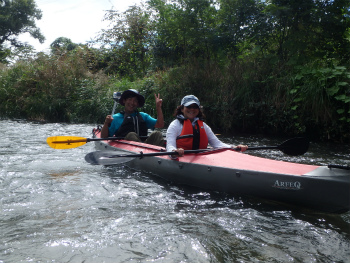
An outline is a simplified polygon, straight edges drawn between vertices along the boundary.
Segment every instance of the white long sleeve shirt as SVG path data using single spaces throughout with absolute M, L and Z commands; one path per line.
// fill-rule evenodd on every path
M 183 124 L 177 119 L 173 120 L 175 121 L 172 121 L 167 130 L 166 136 L 167 142 L 167 151 L 172 151 L 176 149 L 177 149 L 176 143 L 176 139 L 181 133 L 183 128 Z M 207 124 L 203 122 L 204 128 L 208 138 L 209 145 L 214 148 L 229 148 L 232 146 L 231 145 L 221 142 L 212 131 L 210 127 Z M 196 117 L 192 123 L 193 126 L 195 124 L 196 120 L 199 120 Z

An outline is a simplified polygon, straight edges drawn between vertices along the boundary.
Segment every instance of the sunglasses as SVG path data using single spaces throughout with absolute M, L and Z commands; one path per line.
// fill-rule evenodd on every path
M 185 108 L 192 109 L 199 109 L 199 106 L 195 104 L 193 104 L 188 106 Z

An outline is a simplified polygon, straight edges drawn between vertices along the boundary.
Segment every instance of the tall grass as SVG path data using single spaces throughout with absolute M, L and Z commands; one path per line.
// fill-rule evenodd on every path
M 247 132 L 256 133 L 263 132 L 265 133 L 274 132 L 283 125 L 287 122 L 288 114 L 286 113 L 291 102 L 286 95 L 289 91 L 284 81 L 289 76 L 283 76 L 283 78 L 276 78 L 277 72 L 269 72 L 267 65 L 261 65 L 250 62 L 231 61 L 224 66 L 214 62 L 208 62 L 206 63 L 194 61 L 182 67 L 174 68 L 156 77 L 157 84 L 163 95 L 167 105 L 166 112 L 173 112 L 183 96 L 190 94 L 198 96 L 201 102 L 204 107 L 204 111 L 208 121 L 214 128 L 226 132 Z M 285 123 L 280 124 L 282 120 Z

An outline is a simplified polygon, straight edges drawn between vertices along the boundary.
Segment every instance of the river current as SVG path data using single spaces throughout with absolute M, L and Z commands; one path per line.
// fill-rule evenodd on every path
M 183 262 L 350 262 L 350 213 L 338 214 L 329 214 L 297 208 L 253 198 L 235 197 L 227 194 L 176 185 L 142 171 L 135 171 L 123 165 L 105 167 L 86 163 L 83 156 L 95 150 L 93 142 L 74 149 L 54 150 L 46 144 L 46 137 L 61 135 L 91 137 L 92 125 L 44 124 L 32 122 L 1 120 L 0 125 L 3 134 L 0 143 L 0 262 Z M 306 155 L 291 158 L 273 150 L 250 153 L 271 158 L 304 163 L 350 165 L 349 145 L 319 144 L 313 143 Z M 241 143 L 254 146 L 280 144 L 281 140 L 253 137 L 237 137 L 233 139 L 221 138 L 225 142 L 236 144 Z

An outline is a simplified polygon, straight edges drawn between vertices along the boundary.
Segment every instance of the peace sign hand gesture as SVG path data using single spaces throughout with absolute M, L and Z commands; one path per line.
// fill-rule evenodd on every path
M 161 100 L 160 95 L 159 92 L 157 96 L 157 94 L 153 94 L 155 95 L 156 108 L 161 108 L 162 104 L 162 98 Z

